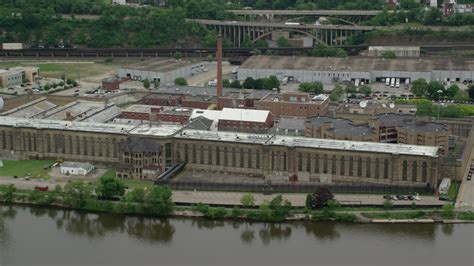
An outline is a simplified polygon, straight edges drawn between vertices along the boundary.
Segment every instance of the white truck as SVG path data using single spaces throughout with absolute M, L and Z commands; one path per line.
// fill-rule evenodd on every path
M 395 86 L 395 78 L 391 78 L 391 80 L 390 87 L 394 88 Z
M 386 78 L 385 83 L 386 86 L 390 86 L 390 78 Z
M 396 79 L 395 87 L 398 88 L 400 87 L 400 80 L 401 79 L 397 78 Z
M 449 189 L 451 185 L 451 179 L 449 178 L 443 178 L 438 189 L 438 191 L 440 199 L 446 199 L 448 196 Z

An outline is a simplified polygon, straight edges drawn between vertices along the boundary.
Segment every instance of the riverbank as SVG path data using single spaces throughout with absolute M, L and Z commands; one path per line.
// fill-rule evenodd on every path
M 201 204 L 186 207 L 180 206 L 175 206 L 171 212 L 165 214 L 155 213 L 150 213 L 144 205 L 123 202 L 91 200 L 84 207 L 76 207 L 59 202 L 31 201 L 31 197 L 20 196 L 17 194 L 15 199 L 11 201 L 0 200 L 0 204 L 9 205 L 31 206 L 57 209 L 64 210 L 72 210 L 81 211 L 89 213 L 104 213 L 128 216 L 159 217 L 157 218 L 171 217 L 202 218 L 212 220 L 227 220 L 273 222 L 306 221 L 329 222 L 360 223 L 371 223 L 378 224 L 383 223 L 392 224 L 397 223 L 402 224 L 411 223 L 415 224 L 434 223 L 451 224 L 474 223 L 474 212 L 453 212 L 440 209 L 422 210 L 413 210 L 399 209 L 383 210 L 379 208 L 326 208 L 319 210 L 312 210 L 288 207 L 272 208 L 268 205 L 257 209 L 244 209 L 237 207 L 232 208 L 218 207 L 210 207 L 209 205 Z M 449 216 L 452 218 L 443 218 L 443 216 Z

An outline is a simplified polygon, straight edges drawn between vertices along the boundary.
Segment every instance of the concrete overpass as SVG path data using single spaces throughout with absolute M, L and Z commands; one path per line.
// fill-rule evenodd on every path
M 256 16 L 260 15 L 261 16 L 278 16 L 276 15 L 284 16 L 315 16 L 375 16 L 383 11 L 377 10 L 227 10 L 235 15 L 244 16 L 248 16 L 252 15 Z
M 270 37 L 272 33 L 281 32 L 294 32 L 312 38 L 314 42 L 331 46 L 340 46 L 347 45 L 347 40 L 352 36 L 356 34 L 375 30 L 404 29 L 420 30 L 443 31 L 472 31 L 471 27 L 455 27 L 433 26 L 413 26 L 409 27 L 402 25 L 389 27 L 383 26 L 342 25 L 323 25 L 301 24 L 289 24 L 273 22 L 237 21 L 204 20 L 200 19 L 187 19 L 188 22 L 192 22 L 203 25 L 221 32 L 226 40 L 230 41 L 234 47 L 240 47 L 245 37 L 249 38 L 254 42 L 258 40 Z

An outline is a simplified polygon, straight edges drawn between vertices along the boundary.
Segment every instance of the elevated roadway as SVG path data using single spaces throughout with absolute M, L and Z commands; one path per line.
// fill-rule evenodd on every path
M 229 10 L 227 11 L 236 15 L 247 16 L 273 16 L 277 15 L 282 16 L 342 16 L 375 16 L 383 11 L 377 10 Z

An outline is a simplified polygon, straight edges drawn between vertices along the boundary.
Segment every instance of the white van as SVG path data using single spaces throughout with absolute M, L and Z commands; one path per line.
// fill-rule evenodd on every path
M 398 78 L 397 77 L 395 87 L 398 88 L 400 87 L 400 79 Z
M 390 86 L 390 78 L 386 78 L 385 83 L 386 86 Z
M 395 78 L 391 78 L 391 84 L 390 85 L 392 88 L 395 87 Z

